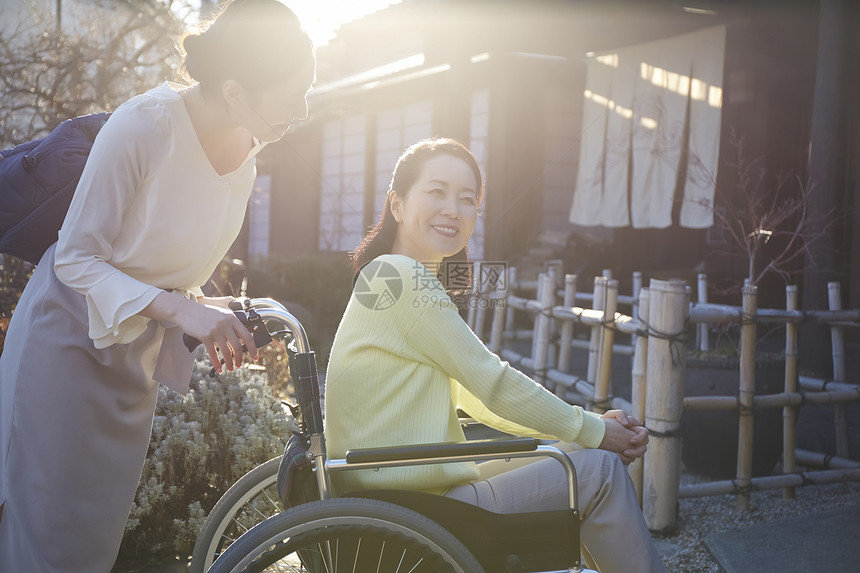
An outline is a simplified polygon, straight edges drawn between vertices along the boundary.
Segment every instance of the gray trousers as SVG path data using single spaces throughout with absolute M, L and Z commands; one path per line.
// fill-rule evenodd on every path
M 578 486 L 578 504 L 582 519 L 581 530 L 582 556 L 586 565 L 603 573 L 665 573 L 666 569 L 656 550 L 639 507 L 635 490 L 623 464 L 617 455 L 601 450 L 580 450 L 570 444 L 553 444 L 567 452 L 576 467 Z M 566 473 L 556 460 L 537 457 L 537 461 L 513 460 L 509 462 L 495 460 L 479 464 L 481 480 L 468 484 L 451 487 L 444 495 L 498 513 L 511 513 L 558 510 L 568 507 Z

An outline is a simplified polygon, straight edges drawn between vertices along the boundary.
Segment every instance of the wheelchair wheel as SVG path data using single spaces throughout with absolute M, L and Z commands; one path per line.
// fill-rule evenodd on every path
M 205 521 L 196 541 L 188 573 L 204 573 L 227 547 L 257 524 L 282 510 L 277 489 L 277 476 L 281 457 L 278 456 L 251 470 L 230 487 L 216 504 Z
M 305 504 L 292 508 L 261 523 L 231 545 L 213 565 L 210 573 L 308 572 L 317 573 L 371 572 L 385 573 L 414 572 L 483 573 L 481 565 L 462 543 L 438 524 L 415 512 L 400 506 L 372 499 L 338 498 Z

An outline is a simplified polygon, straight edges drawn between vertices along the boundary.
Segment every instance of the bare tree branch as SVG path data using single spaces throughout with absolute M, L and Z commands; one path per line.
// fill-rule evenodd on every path
M 715 184 L 716 201 L 701 204 L 712 209 L 715 219 L 725 230 L 730 243 L 743 252 L 747 263 L 747 281 L 754 286 L 771 272 L 787 280 L 798 271 L 792 264 L 810 251 L 809 247 L 827 233 L 830 228 L 838 222 L 837 214 L 832 210 L 821 217 L 812 218 L 809 213 L 809 205 L 814 199 L 815 186 L 805 182 L 795 175 L 782 173 L 772 174 L 763 166 L 763 157 L 750 159 L 745 149 L 744 139 L 732 131 L 731 142 L 735 153 L 727 164 L 736 178 L 730 192 Z
M 113 109 L 123 101 L 167 79 L 175 79 L 179 61 L 173 46 L 186 26 L 177 14 L 189 14 L 193 9 L 187 0 L 113 0 L 64 22 L 64 30 L 58 30 L 50 20 L 38 18 L 27 26 L 20 23 L 0 37 L 0 139 L 0 148 L 6 148 L 44 135 L 62 120 L 82 114 Z

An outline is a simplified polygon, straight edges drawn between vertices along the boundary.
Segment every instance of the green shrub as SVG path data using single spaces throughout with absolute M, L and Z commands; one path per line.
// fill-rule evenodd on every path
M 281 452 L 293 425 L 293 420 L 272 394 L 264 374 L 245 368 L 211 378 L 207 377 L 210 367 L 208 360 L 200 360 L 195 366 L 190 390 L 185 396 L 161 387 L 154 420 L 151 440 L 140 483 L 127 525 L 116 570 L 124 571 L 122 563 L 137 565 L 147 562 L 164 562 L 177 557 L 183 559 L 190 555 L 198 532 L 207 514 L 229 486 L 245 473 Z

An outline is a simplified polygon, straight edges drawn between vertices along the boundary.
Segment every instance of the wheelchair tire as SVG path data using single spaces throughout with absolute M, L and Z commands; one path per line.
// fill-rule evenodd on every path
M 216 504 L 206 519 L 199 533 L 193 551 L 188 573 L 205 573 L 227 547 L 252 527 L 282 510 L 279 499 L 276 482 L 281 455 L 258 466 L 246 474 L 230 487 Z
M 435 522 L 413 511 L 394 504 L 366 498 L 335 498 L 297 506 L 264 521 L 230 545 L 214 563 L 210 573 L 289 572 L 336 573 L 366 571 L 384 573 L 415 572 L 483 573 L 481 565 L 461 542 Z

